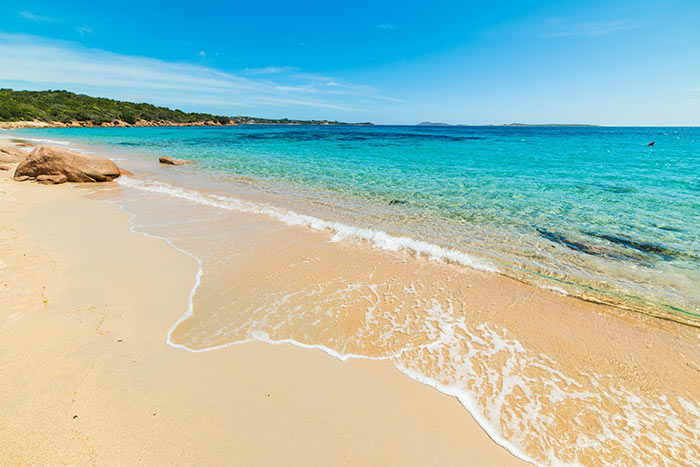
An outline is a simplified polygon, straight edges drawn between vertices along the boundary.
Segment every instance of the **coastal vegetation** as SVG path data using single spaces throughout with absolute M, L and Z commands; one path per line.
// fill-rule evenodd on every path
M 51 125 L 112 126 L 192 125 L 280 124 L 310 124 L 323 125 L 344 123 L 335 121 L 313 120 L 267 119 L 243 116 L 233 117 L 203 113 L 195 113 L 161 107 L 146 103 L 137 103 L 94 97 L 63 90 L 31 91 L 17 91 L 10 89 L 0 89 L 0 122 L 41 122 Z
M 16 91 L 9 89 L 0 89 L 0 121 L 10 122 L 25 121 L 57 122 L 61 123 L 80 122 L 88 122 L 97 126 L 117 121 L 132 125 L 140 121 L 150 122 L 191 123 L 212 121 L 224 124 L 231 122 L 229 117 L 200 113 L 187 113 L 180 110 L 174 110 L 145 103 L 134 103 L 102 98 L 97 98 L 62 90 L 36 91 Z

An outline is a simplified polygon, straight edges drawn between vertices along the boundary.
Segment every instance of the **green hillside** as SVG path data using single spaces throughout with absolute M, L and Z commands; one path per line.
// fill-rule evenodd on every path
M 65 91 L 16 91 L 9 89 L 0 89 L 0 121 L 12 122 L 37 120 L 47 122 L 59 122 L 66 123 L 74 121 L 87 122 L 97 125 L 117 120 L 132 124 L 140 120 L 152 122 L 191 123 L 211 121 L 222 123 L 229 123 L 231 118 L 201 113 L 188 113 L 178 110 L 173 110 L 144 103 L 134 103 L 102 98 L 97 98 Z

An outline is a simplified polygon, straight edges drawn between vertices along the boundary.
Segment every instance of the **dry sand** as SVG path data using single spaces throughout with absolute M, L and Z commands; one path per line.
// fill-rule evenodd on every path
M 0 172 L 0 414 L 0 465 L 379 465 L 516 465 L 522 463 L 489 439 L 458 401 L 402 376 L 389 362 L 364 360 L 341 362 L 319 351 L 255 343 L 237 345 L 210 352 L 194 354 L 166 346 L 166 332 L 184 312 L 196 272 L 195 261 L 161 241 L 129 232 L 128 216 L 115 207 L 82 197 L 82 192 L 68 185 L 52 186 L 13 182 L 9 172 Z

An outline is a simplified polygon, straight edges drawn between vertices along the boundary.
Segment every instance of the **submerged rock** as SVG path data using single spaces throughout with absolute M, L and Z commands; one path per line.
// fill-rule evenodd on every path
M 174 165 L 181 165 L 189 163 L 194 163 L 197 161 L 191 160 L 187 160 L 177 159 L 167 156 L 162 156 L 158 159 L 161 164 Z
M 405 204 L 406 202 L 406 201 L 395 199 L 393 199 L 388 202 L 388 205 L 394 205 Z
M 550 241 L 564 246 L 572 250 L 590 255 L 599 256 L 605 256 L 617 259 L 631 259 L 636 260 L 641 259 L 636 256 L 631 255 L 618 251 L 614 249 L 582 242 L 560 234 L 548 231 L 544 229 L 534 226 L 535 230 L 544 238 Z
M 608 242 L 621 245 L 625 247 L 637 250 L 650 255 L 656 255 L 666 260 L 676 259 L 685 260 L 697 260 L 698 257 L 684 252 L 671 249 L 661 245 L 650 243 L 621 236 L 608 234 L 600 234 L 591 232 L 589 234 L 608 241 Z
M 9 166 L 1 165 L 0 166 L 0 171 L 9 171 L 10 169 L 10 167 Z
M 20 163 L 15 172 L 15 179 L 22 176 L 27 176 L 31 178 L 36 178 L 42 175 L 64 175 L 67 182 L 100 182 L 111 181 L 120 176 L 120 171 L 116 164 L 109 159 L 83 154 L 68 150 L 49 146 L 37 146 L 24 161 Z

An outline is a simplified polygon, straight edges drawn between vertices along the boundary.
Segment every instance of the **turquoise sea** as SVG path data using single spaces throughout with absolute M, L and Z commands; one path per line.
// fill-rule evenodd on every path
M 149 167 L 149 177 L 159 177 L 180 184 L 226 191 L 227 184 L 272 204 L 355 227 L 375 229 L 466 253 L 502 272 L 541 286 L 670 316 L 687 321 L 700 321 L 700 128 L 334 126 L 265 126 L 228 127 L 27 129 L 4 132 L 5 136 L 62 142 L 73 147 L 131 161 L 138 167 Z M 154 163 L 160 154 L 195 160 L 199 163 L 167 171 Z

